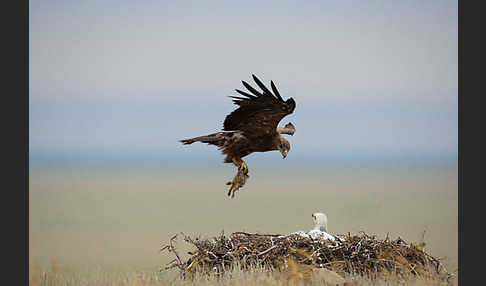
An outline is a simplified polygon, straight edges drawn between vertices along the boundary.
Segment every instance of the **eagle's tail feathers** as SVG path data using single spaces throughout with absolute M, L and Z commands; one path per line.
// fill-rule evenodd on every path
M 179 140 L 179 142 L 183 143 L 185 145 L 191 144 L 197 141 L 193 139 L 182 139 L 184 140 Z
M 185 145 L 191 144 L 195 142 L 200 142 L 219 146 L 223 144 L 224 142 L 224 137 L 219 134 L 220 133 L 217 133 L 208 135 L 204 136 L 201 136 L 193 138 L 180 140 L 180 142 L 184 144 Z

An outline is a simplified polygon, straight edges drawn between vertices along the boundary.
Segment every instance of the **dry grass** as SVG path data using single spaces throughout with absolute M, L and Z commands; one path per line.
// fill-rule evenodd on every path
M 44 268 L 37 264 L 31 265 L 29 285 L 34 286 L 80 286 L 84 285 L 97 286 L 173 286 L 179 286 L 194 285 L 198 286 L 221 285 L 246 286 L 253 285 L 283 286 L 298 285 L 327 285 L 324 279 L 309 266 L 291 261 L 287 270 L 280 272 L 271 272 L 260 267 L 253 268 L 248 271 L 242 271 L 235 268 L 229 274 L 219 278 L 196 275 L 193 280 L 185 280 L 178 278 L 175 272 L 169 273 L 132 271 L 126 272 L 107 272 L 97 269 L 82 275 L 65 270 L 59 261 L 53 261 L 49 267 Z M 458 285 L 456 277 L 447 282 L 437 278 L 413 275 L 408 277 L 397 276 L 392 273 L 383 273 L 376 280 L 356 275 L 349 275 L 344 277 L 346 282 L 342 285 L 361 285 L 365 286 L 372 285 L 412 285 L 416 286 L 429 285 Z

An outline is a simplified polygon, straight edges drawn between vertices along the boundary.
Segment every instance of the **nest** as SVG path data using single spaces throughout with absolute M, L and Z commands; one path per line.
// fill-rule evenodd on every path
M 408 277 L 412 275 L 424 277 L 434 276 L 449 279 L 451 274 L 447 272 L 438 259 L 425 252 L 424 243 L 418 244 L 407 243 L 400 238 L 391 241 L 388 237 L 382 240 L 373 235 L 362 233 L 355 235 L 336 235 L 336 241 L 329 241 L 315 240 L 295 234 L 287 235 L 261 234 L 254 234 L 242 232 L 235 232 L 228 237 L 223 234 L 211 239 L 192 238 L 184 235 L 184 241 L 195 247 L 195 251 L 187 252 L 190 256 L 187 261 L 182 261 L 174 245 L 175 236 L 161 250 L 167 250 L 177 256 L 162 269 L 179 268 L 182 278 L 193 278 L 195 274 L 220 276 L 232 271 L 236 268 L 245 271 L 258 267 L 271 271 L 283 271 L 291 262 L 315 268 L 326 268 L 343 276 L 358 275 L 373 279 L 380 277 L 385 274 L 392 274 L 401 277 Z

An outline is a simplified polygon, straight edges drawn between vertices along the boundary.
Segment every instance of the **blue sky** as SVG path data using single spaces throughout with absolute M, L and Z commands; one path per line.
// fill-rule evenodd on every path
M 215 157 L 220 162 L 218 151 L 205 145 L 181 146 L 177 140 L 219 130 L 226 115 L 235 108 L 228 96 L 241 86 L 241 80 L 251 81 L 251 73 L 255 74 L 266 83 L 273 79 L 284 98 L 293 97 L 298 104 L 294 114 L 284 119 L 282 125 L 291 120 L 297 127 L 297 133 L 291 138 L 294 160 L 309 158 L 327 158 L 342 159 L 414 157 L 425 160 L 444 157 L 453 158 L 457 155 L 457 1 L 285 1 L 243 1 L 238 3 L 226 1 L 35 1 L 30 1 L 29 66 L 30 108 L 30 147 L 31 161 L 53 158 L 89 158 L 100 160 L 131 158 L 165 160 Z M 279 153 L 262 155 L 265 160 L 279 159 Z

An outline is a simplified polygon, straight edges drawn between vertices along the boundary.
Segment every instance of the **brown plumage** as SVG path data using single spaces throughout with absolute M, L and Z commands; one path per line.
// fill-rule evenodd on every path
M 254 75 L 252 75 L 254 80 L 262 91 L 257 90 L 244 81 L 241 82 L 250 93 L 236 89 L 241 96 L 231 96 L 235 104 L 240 107 L 227 115 L 224 122 L 223 131 L 203 136 L 181 140 L 179 141 L 185 144 L 191 144 L 195 142 L 201 142 L 218 146 L 226 156 L 224 160 L 225 163 L 234 163 L 238 168 L 238 172 L 232 182 L 226 183 L 231 186 L 228 192 L 228 196 L 234 197 L 235 192 L 244 185 L 248 177 L 248 168 L 242 158 L 254 152 L 263 152 L 279 150 L 285 158 L 290 148 L 290 143 L 282 134 L 294 135 L 295 128 L 290 122 L 283 128 L 276 128 L 281 119 L 294 111 L 296 104 L 292 97 L 285 101 L 280 95 L 273 81 L 271 81 L 271 88 L 273 93 Z

